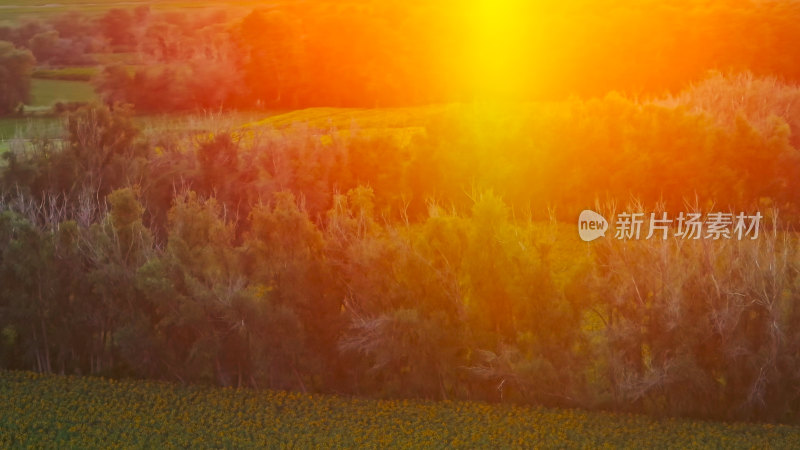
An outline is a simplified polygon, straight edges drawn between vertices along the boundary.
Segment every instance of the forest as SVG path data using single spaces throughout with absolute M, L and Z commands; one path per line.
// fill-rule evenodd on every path
M 461 34 L 475 24 L 448 1 L 278 3 L 264 9 L 202 10 L 184 14 L 146 7 L 21 19 L 0 29 L 0 113 L 25 117 L 32 76 L 92 82 L 97 101 L 55 103 L 44 113 L 59 124 L 55 135 L 18 135 L 8 140 L 0 165 L 0 368 L 367 397 L 481 401 L 594 409 L 711 419 L 798 423 L 800 408 L 800 246 L 794 227 L 800 222 L 800 25 L 798 1 L 667 1 L 570 2 L 521 10 L 516 37 L 526 44 L 494 61 L 522 60 L 507 84 L 477 69 L 484 64 Z M 759 239 L 717 241 L 653 240 L 580 242 L 574 225 L 580 210 L 588 208 L 603 211 L 758 211 L 766 217 Z M 199 111 L 211 116 L 213 125 L 146 127 L 140 119 L 146 114 L 186 114 Z M 227 125 L 217 118 L 240 111 L 256 111 L 262 119 Z

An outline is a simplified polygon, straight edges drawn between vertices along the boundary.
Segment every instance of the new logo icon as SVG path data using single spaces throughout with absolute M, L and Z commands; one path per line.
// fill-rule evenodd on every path
M 592 241 L 602 236 L 604 236 L 609 226 L 607 220 L 601 215 L 591 210 L 584 210 L 579 214 L 578 225 L 579 237 L 586 242 Z

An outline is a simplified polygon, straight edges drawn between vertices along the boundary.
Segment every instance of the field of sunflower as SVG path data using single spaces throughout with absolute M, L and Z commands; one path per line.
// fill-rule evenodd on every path
M 285 392 L 189 387 L 154 382 L 109 380 L 97 378 L 41 375 L 29 372 L 0 371 L 0 448 L 54 446 L 61 448 L 114 447 L 250 447 L 315 448 L 346 447 L 420 447 L 517 448 L 566 446 L 589 448 L 604 447 L 667 448 L 705 447 L 738 448 L 797 448 L 800 444 L 800 427 L 735 423 L 730 424 L 674 419 L 661 420 L 642 416 L 461 402 L 382 401 Z

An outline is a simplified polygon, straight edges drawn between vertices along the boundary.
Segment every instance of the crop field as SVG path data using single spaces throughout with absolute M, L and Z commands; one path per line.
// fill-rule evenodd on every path
M 6 406 L 0 410 L 0 447 L 55 445 L 59 447 L 91 448 L 123 445 L 172 448 L 189 446 L 322 448 L 341 447 L 415 447 L 448 446 L 467 448 L 518 448 L 563 446 L 589 448 L 607 446 L 637 448 L 787 448 L 800 446 L 800 428 L 780 425 L 730 424 L 671 419 L 662 420 L 641 416 L 561 409 L 527 408 L 463 402 L 435 402 L 398 400 L 382 401 L 275 391 L 259 391 L 179 386 L 164 383 L 65 376 L 48 376 L 27 372 L 0 372 L 0 403 Z

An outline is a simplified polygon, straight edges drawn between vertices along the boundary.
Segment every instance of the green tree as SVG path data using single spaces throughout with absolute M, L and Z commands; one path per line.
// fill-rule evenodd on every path
M 324 237 L 290 193 L 282 192 L 275 195 L 271 204 L 256 206 L 250 214 L 250 228 L 243 245 L 243 259 L 247 275 L 257 292 L 269 293 L 272 311 L 295 316 L 303 328 L 303 341 L 286 334 L 271 336 L 267 333 L 261 336 L 261 341 L 268 342 L 277 340 L 285 343 L 271 350 L 267 347 L 261 350 L 262 359 L 273 362 L 267 369 L 275 379 L 274 371 L 280 368 L 277 363 L 296 372 L 323 372 L 325 368 L 335 364 L 336 350 L 334 345 L 341 327 L 339 315 L 341 303 L 333 288 L 332 275 L 324 253 L 325 243 Z M 293 353 L 274 350 L 287 348 L 286 343 L 292 343 L 296 348 Z M 317 377 L 312 379 L 317 388 L 325 380 Z M 287 330 L 287 324 L 277 329 Z M 294 380 L 305 384 L 306 380 Z
M 0 115 L 8 114 L 17 110 L 23 104 L 29 100 L 31 75 L 36 61 L 30 51 L 15 48 L 12 43 L 0 40 Z
M 110 10 L 103 16 L 99 19 L 99 23 L 101 30 L 106 38 L 109 39 L 110 43 L 115 46 L 125 46 L 132 45 L 134 40 L 135 17 L 128 10 L 116 8 Z
M 139 271 L 139 285 L 149 302 L 153 319 L 153 352 L 162 372 L 180 380 L 213 381 L 222 385 L 245 385 L 300 389 L 306 386 L 298 374 L 296 360 L 301 356 L 304 331 L 298 315 L 290 305 L 280 299 L 272 285 L 250 281 L 242 255 L 245 250 L 236 246 L 234 239 L 234 227 L 224 214 L 223 209 L 214 199 L 202 200 L 193 192 L 178 198 L 169 216 L 169 232 L 167 248 L 161 257 L 149 260 Z
M 0 214 L 0 278 L 2 285 L 0 292 L 0 328 L 15 337 L 13 344 L 20 353 L 19 367 L 44 372 L 73 370 L 80 365 L 81 337 L 80 317 L 74 314 L 76 302 L 82 301 L 81 292 L 86 292 L 80 285 L 81 260 L 78 251 L 77 229 L 74 222 L 51 223 L 43 227 L 38 227 L 32 222 L 18 213 L 7 210 Z
M 67 115 L 68 148 L 61 152 L 57 168 L 57 177 L 61 178 L 63 184 L 59 188 L 64 192 L 72 192 L 87 187 L 103 196 L 107 195 L 114 189 L 126 184 L 136 184 L 139 180 L 148 150 L 145 145 L 137 141 L 140 131 L 132 122 L 130 110 L 122 107 L 109 108 L 93 104 Z
M 122 64 L 111 64 L 103 67 L 98 76 L 93 81 L 96 90 L 103 100 L 106 105 L 112 106 L 116 104 L 125 104 L 133 102 L 132 90 L 131 86 L 133 79 L 126 66 Z
M 330 213 L 328 226 L 329 254 L 336 269 L 336 278 L 343 284 L 345 329 L 338 343 L 343 356 L 353 360 L 350 370 L 357 390 L 366 390 L 381 395 L 422 396 L 430 398 L 449 398 L 464 394 L 460 383 L 466 361 L 465 319 L 460 287 L 456 275 L 459 261 L 449 259 L 452 242 L 460 239 L 459 226 L 434 217 L 421 233 L 416 227 L 383 230 L 373 219 L 372 190 L 362 187 L 350 191 L 347 196 L 338 196 Z M 438 226 L 453 231 L 452 235 L 444 236 L 435 232 Z
M 92 292 L 81 303 L 81 316 L 86 324 L 84 332 L 87 336 L 85 352 L 88 356 L 90 373 L 109 373 L 120 368 L 120 354 L 134 371 L 148 374 L 148 363 L 151 348 L 144 344 L 150 335 L 143 332 L 142 322 L 146 321 L 147 305 L 141 300 L 142 294 L 137 289 L 137 270 L 154 256 L 153 239 L 148 229 L 142 223 L 143 208 L 136 198 L 136 193 L 129 188 L 113 191 L 107 198 L 110 210 L 103 220 L 85 230 L 81 245 L 82 255 L 86 262 L 85 279 Z
M 60 49 L 59 46 L 59 35 L 57 31 L 48 31 L 46 32 L 39 33 L 32 37 L 28 43 L 28 47 L 40 64 L 48 61 L 57 56 Z

